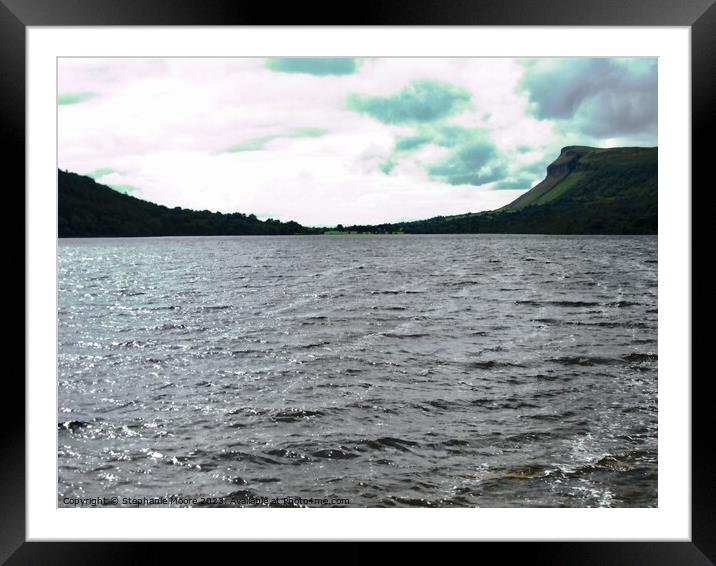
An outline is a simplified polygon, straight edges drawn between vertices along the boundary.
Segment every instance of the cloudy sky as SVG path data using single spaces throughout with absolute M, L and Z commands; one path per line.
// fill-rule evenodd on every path
M 91 176 L 116 190 L 164 205 L 225 212 L 242 212 L 312 225 L 371 223 L 417 219 L 493 209 L 509 203 L 544 177 L 546 167 L 565 145 L 620 146 L 626 145 L 657 146 L 657 59 L 353 58 L 145 58 L 72 59 L 58 61 L 59 168 Z

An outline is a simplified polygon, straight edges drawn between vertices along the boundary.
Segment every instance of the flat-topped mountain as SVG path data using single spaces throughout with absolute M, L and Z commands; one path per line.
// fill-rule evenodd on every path
M 553 203 L 563 200 L 586 203 L 601 203 L 634 199 L 642 201 L 646 205 L 650 199 L 656 200 L 657 194 L 657 148 L 628 147 L 604 149 L 582 146 L 569 146 L 562 149 L 558 158 L 547 167 L 547 176 L 543 181 L 502 209 L 508 211 L 521 210 L 529 206 Z
M 449 233 L 513 233 L 536 234 L 656 234 L 658 225 L 658 148 L 631 147 L 603 149 L 583 146 L 569 146 L 562 149 L 557 159 L 548 166 L 545 179 L 511 203 L 495 211 L 448 216 L 441 216 L 425 220 L 375 226 L 351 226 L 344 229 L 360 232 Z

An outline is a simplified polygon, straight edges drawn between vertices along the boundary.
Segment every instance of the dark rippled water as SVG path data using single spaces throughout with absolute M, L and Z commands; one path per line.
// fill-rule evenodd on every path
M 106 497 L 151 498 L 178 496 L 198 500 L 190 505 L 322 505 L 374 506 L 609 506 L 657 506 L 657 241 L 655 237 L 460 236 L 317 236 L 63 240 L 59 242 L 58 505 L 68 505 L 68 498 Z

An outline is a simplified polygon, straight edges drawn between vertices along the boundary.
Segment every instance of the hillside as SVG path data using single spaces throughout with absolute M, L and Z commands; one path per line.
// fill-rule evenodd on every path
M 58 175 L 58 237 L 114 237 L 159 236 L 228 235 L 280 235 L 321 233 L 317 230 L 306 228 L 295 222 L 281 222 L 274 220 L 260 221 L 255 216 L 239 213 L 225 214 L 166 207 L 117 192 L 110 188 L 97 183 L 91 178 L 59 170 Z
M 548 166 L 546 178 L 529 191 L 502 209 L 508 211 L 520 210 L 533 205 L 541 205 L 567 199 L 575 202 L 592 203 L 604 203 L 619 200 L 656 198 L 657 192 L 657 148 L 619 148 L 603 149 L 581 146 L 569 146 L 562 149 L 559 157 Z
M 372 226 L 351 226 L 344 229 L 359 232 L 453 233 L 628 234 L 656 234 L 658 225 L 658 149 L 633 147 L 603 149 L 581 146 L 569 146 L 562 149 L 557 159 L 548 166 L 545 179 L 513 202 L 495 211 L 432 218 L 427 220 Z

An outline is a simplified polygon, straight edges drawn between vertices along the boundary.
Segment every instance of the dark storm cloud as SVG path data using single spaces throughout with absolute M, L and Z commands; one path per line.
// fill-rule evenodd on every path
M 507 169 L 494 144 L 487 139 L 475 139 L 459 145 L 443 160 L 428 167 L 428 173 L 433 178 L 454 185 L 463 185 L 467 184 L 478 186 L 501 179 L 506 175 Z
M 471 98 L 470 93 L 463 89 L 441 81 L 424 79 L 414 81 L 401 90 L 394 94 L 385 96 L 356 94 L 349 97 L 347 103 L 349 109 L 369 116 L 386 124 L 415 124 L 431 122 L 459 113 L 467 109 Z
M 337 57 L 331 58 L 309 57 L 292 57 L 288 58 L 271 58 L 267 60 L 265 66 L 272 71 L 286 73 L 309 74 L 320 76 L 343 75 L 355 74 L 358 71 L 360 64 L 359 60 L 354 58 L 341 58 Z
M 535 180 L 535 176 L 529 173 L 521 172 L 517 174 L 500 180 L 493 188 L 497 190 L 530 189 Z
M 379 168 L 388 175 L 393 169 L 399 157 L 428 145 L 432 145 L 449 149 L 449 153 L 439 161 L 426 166 L 426 171 L 431 178 L 452 185 L 483 185 L 503 178 L 507 172 L 506 160 L 491 139 L 487 130 L 476 128 L 469 128 L 441 123 L 418 127 L 414 135 L 400 138 L 396 141 L 392 155 Z
M 524 62 L 525 74 L 519 86 L 529 95 L 530 111 L 539 119 L 559 119 L 563 129 L 600 138 L 626 136 L 655 139 L 657 131 L 657 60 L 652 58 L 646 59 L 575 59 L 532 60 Z

